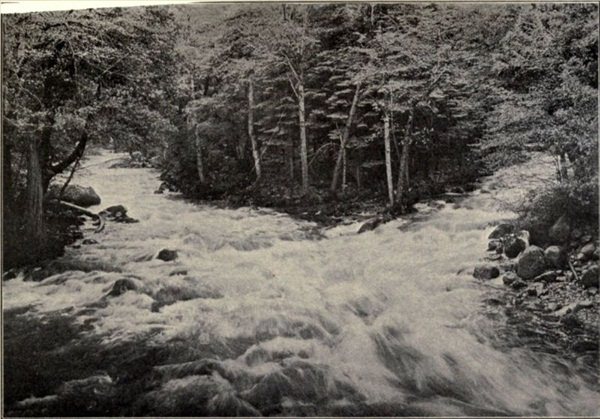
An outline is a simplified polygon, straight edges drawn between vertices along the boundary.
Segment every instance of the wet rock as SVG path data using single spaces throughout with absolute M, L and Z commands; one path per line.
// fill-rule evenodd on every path
M 596 249 L 593 243 L 589 243 L 582 247 L 582 248 L 580 252 L 584 256 L 585 260 L 591 260 Z
M 543 282 L 545 283 L 552 282 L 556 281 L 558 274 L 554 271 L 549 271 L 535 277 L 534 281 L 539 282 Z
M 566 254 L 562 247 L 554 245 L 555 246 L 549 246 L 544 252 L 545 257 L 548 265 L 557 268 L 562 268 L 566 262 Z
M 593 239 L 591 235 L 587 234 L 583 236 L 581 240 L 581 243 L 584 244 L 590 243 L 592 240 Z
M 169 276 L 188 275 L 188 271 L 185 269 L 177 269 L 168 274 L 170 275 Z
M 498 239 L 493 239 L 489 241 L 488 246 L 488 251 L 494 251 L 497 249 L 502 247 L 502 241 Z
M 527 280 L 532 279 L 544 272 L 546 267 L 546 262 L 543 250 L 536 246 L 529 246 L 521 255 L 517 264 L 517 273 L 519 277 Z
M 123 278 L 116 281 L 108 295 L 112 297 L 120 296 L 121 295 L 128 291 L 137 289 L 136 283 L 131 279 L 127 278 Z
M 160 250 L 156 258 L 167 262 L 172 261 L 178 258 L 178 252 L 175 250 L 165 249 L 161 249 L 163 250 Z
M 577 228 L 575 228 L 571 233 L 571 238 L 574 240 L 579 240 L 582 236 L 583 234 L 581 230 Z
M 157 189 L 157 190 L 154 191 L 155 194 L 162 194 L 167 191 L 170 190 L 165 182 L 162 182 Z
M 521 279 L 519 277 L 518 279 L 513 282 L 512 281 L 511 287 L 516 290 L 518 290 L 527 287 L 527 283 Z
M 18 273 L 16 270 L 9 270 L 3 274 L 2 279 L 3 281 L 7 281 L 13 279 L 17 277 Z
M 598 294 L 598 288 L 596 287 L 592 287 L 588 288 L 588 294 L 593 295 L 591 296 Z
M 513 233 L 514 231 L 514 227 L 512 224 L 506 223 L 502 223 L 495 227 L 495 228 L 490 234 L 487 239 L 499 239 L 503 237 Z
M 362 224 L 357 233 L 358 234 L 373 230 L 379 226 L 384 221 L 382 217 L 376 217 L 366 221 L 366 222 Z
M 599 283 L 599 276 L 600 270 L 596 264 L 585 271 L 581 277 L 581 283 L 584 288 L 598 287 Z
M 475 266 L 473 276 L 477 279 L 487 280 L 497 278 L 500 274 L 499 270 L 496 266 L 484 264 Z
M 139 221 L 132 218 L 127 215 L 127 209 L 122 205 L 116 205 L 107 208 L 100 212 L 100 215 L 104 216 L 108 220 L 116 222 L 125 223 L 136 223 Z
M 61 200 L 83 207 L 87 207 L 100 204 L 102 200 L 92 187 L 86 187 L 78 185 L 68 185 L 63 193 Z M 49 187 L 48 196 L 51 198 L 58 198 L 63 185 L 54 184 Z
M 93 239 L 84 239 L 82 242 L 83 245 L 89 245 L 98 244 L 98 241 L 97 241 Z
M 512 258 L 516 258 L 521 252 L 525 250 L 527 246 L 527 242 L 520 237 L 510 236 L 505 240 L 504 247 L 504 252 L 507 257 Z
M 564 243 L 569 240 L 571 231 L 570 222 L 567 215 L 561 216 L 549 230 L 549 236 L 555 243 L 559 244 Z
M 506 272 L 503 276 L 502 278 L 504 285 L 509 286 L 511 286 L 515 281 L 519 280 L 519 278 L 516 273 L 512 272 Z
M 557 316 L 562 317 L 570 314 L 574 314 L 583 309 L 590 308 L 594 305 L 589 299 L 584 301 L 571 303 L 563 307 L 559 310 L 554 313 Z

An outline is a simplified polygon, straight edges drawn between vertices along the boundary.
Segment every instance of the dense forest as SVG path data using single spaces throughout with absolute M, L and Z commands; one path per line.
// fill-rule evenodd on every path
M 375 199 L 391 214 L 407 213 L 416 201 L 447 191 L 469 189 L 476 178 L 524 159 L 528 150 L 546 150 L 555 157 L 558 183 L 539 193 L 536 206 L 554 206 L 595 223 L 597 216 L 597 94 L 598 6 L 593 4 L 477 5 L 358 4 L 187 5 L 162 8 L 120 8 L 3 16 L 3 138 L 4 246 L 16 254 L 6 258 L 11 265 L 24 256 L 36 258 L 54 245 L 51 236 L 56 217 L 46 197 L 55 176 L 75 171 L 92 143 L 137 155 L 161 171 L 165 187 L 195 199 L 225 199 L 234 204 L 252 204 L 282 208 L 327 204 L 332 214 Z

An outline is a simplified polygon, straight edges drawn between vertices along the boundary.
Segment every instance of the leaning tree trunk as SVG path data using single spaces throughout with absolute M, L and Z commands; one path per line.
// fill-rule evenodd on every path
M 332 193 L 336 191 L 339 178 L 340 170 L 342 166 L 343 155 L 345 154 L 345 149 L 349 138 L 350 132 L 357 106 L 360 93 L 361 85 L 359 81 L 356 86 L 355 91 L 352 102 L 346 122 L 344 128 L 343 133 L 340 139 L 340 149 L 338 153 L 336 163 L 333 174 L 333 178 L 330 186 L 330 190 Z
M 385 155 L 386 177 L 387 181 L 388 195 L 390 206 L 393 206 L 394 202 L 393 177 L 392 179 L 391 153 L 390 140 L 389 117 L 386 112 L 383 119 L 384 123 L 384 139 Z
M 260 156 L 257 141 L 254 132 L 254 95 L 253 80 L 250 78 L 248 88 L 248 136 L 250 140 L 251 144 L 255 170 L 256 176 L 256 182 L 261 178 L 261 171 Z
M 26 231 L 26 238 L 31 247 L 33 257 L 38 256 L 40 251 L 44 248 L 46 237 L 43 214 L 43 196 L 44 192 L 41 162 L 40 161 L 38 141 L 34 139 L 30 143 L 28 153 L 27 185 L 26 194 L 26 220 L 27 224 Z
M 305 95 L 303 83 L 298 83 L 299 122 L 300 138 L 300 153 L 301 165 L 302 187 L 302 194 L 304 195 L 308 192 L 309 184 L 308 164 L 307 149 L 306 124 L 305 113 Z
M 202 141 L 201 135 L 199 135 L 199 130 L 197 125 L 194 129 L 195 137 L 196 161 L 197 171 L 199 178 L 201 184 L 206 184 L 206 179 L 204 169 L 202 146 L 203 146 Z

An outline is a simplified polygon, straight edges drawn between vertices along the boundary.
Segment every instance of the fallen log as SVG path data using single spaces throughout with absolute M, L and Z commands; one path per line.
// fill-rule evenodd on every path
M 98 225 L 95 230 L 95 234 L 101 232 L 105 227 L 105 220 L 103 216 L 88 210 L 87 209 L 71 203 L 59 200 L 52 200 L 56 203 L 61 205 L 78 211 L 83 214 L 95 219 L 98 221 Z

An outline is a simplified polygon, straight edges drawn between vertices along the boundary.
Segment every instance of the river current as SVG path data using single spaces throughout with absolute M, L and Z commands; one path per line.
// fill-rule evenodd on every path
M 94 211 L 121 203 L 139 223 L 126 225 L 108 221 L 104 231 L 94 234 L 91 224 L 85 225 L 85 234 L 99 243 L 68 248 L 63 260 L 73 262 L 73 269 L 36 282 L 26 281 L 23 274 L 3 284 L 5 323 L 5 401 L 11 414 L 142 415 L 404 415 L 408 416 L 535 415 L 595 415 L 599 413 L 597 374 L 551 351 L 537 350 L 503 335 L 507 321 L 500 311 L 491 315 L 483 300 L 502 284 L 500 280 L 483 283 L 472 278 L 472 267 L 485 256 L 487 237 L 494 223 L 516 216 L 509 208 L 529 190 L 552 176 L 552 162 L 543 159 L 498 173 L 483 182 L 483 187 L 456 204 L 439 202 L 419 206 L 419 218 L 395 220 L 358 236 L 358 223 L 326 229 L 266 209 L 224 209 L 187 202 L 175 194 L 153 194 L 159 185 L 158 174 L 150 169 L 112 169 L 108 166 L 123 155 L 104 152 L 89 157 L 73 182 L 94 187 L 103 201 Z M 116 280 L 128 278 L 136 289 L 107 297 Z M 177 250 L 179 258 L 168 263 L 155 258 L 162 248 Z

